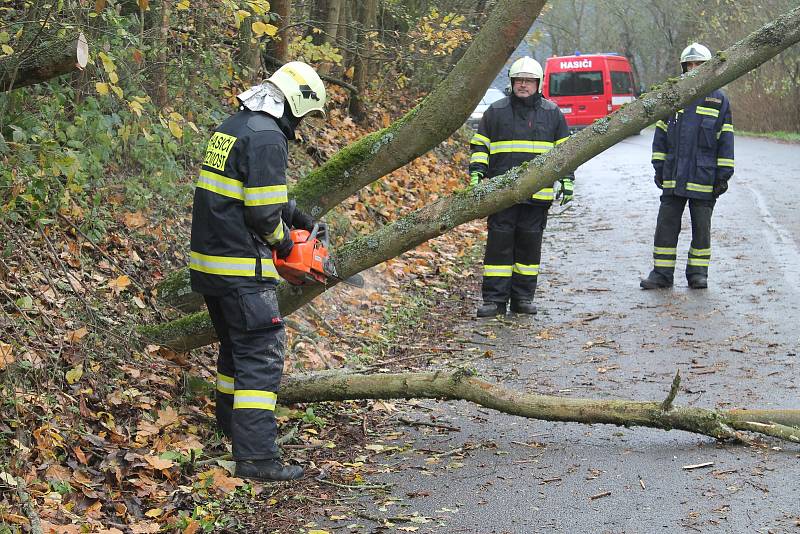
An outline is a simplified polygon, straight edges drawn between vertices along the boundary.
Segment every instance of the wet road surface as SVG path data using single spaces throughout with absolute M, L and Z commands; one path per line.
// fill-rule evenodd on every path
M 708 290 L 688 290 L 682 273 L 691 236 L 687 208 L 679 245 L 674 289 L 643 292 L 637 284 L 649 272 L 658 198 L 649 161 L 651 129 L 614 147 L 577 169 L 576 200 L 564 211 L 554 205 L 545 236 L 536 318 L 508 315 L 503 321 L 472 319 L 476 302 L 465 302 L 464 321 L 445 337 L 470 339 L 480 375 L 518 390 L 566 396 L 662 401 L 677 369 L 684 379 L 675 404 L 709 408 L 800 408 L 800 219 L 799 146 L 743 137 L 736 140 L 736 171 L 729 191 L 717 204 L 712 224 L 712 258 Z M 377 445 L 405 447 L 405 451 L 372 459 L 386 466 L 386 473 L 368 480 L 394 486 L 377 504 L 367 495 L 355 504 L 366 514 L 318 524 L 332 532 L 505 533 L 566 532 L 646 533 L 657 532 L 800 532 L 800 446 L 768 438 L 751 445 L 724 443 L 686 432 L 534 421 L 501 414 L 465 402 L 443 403 L 427 400 L 401 406 L 404 417 L 456 427 L 458 431 L 400 426 L 401 435 L 374 440 Z M 401 518 L 388 527 L 363 517 Z M 687 470 L 684 466 L 708 462 L 712 466 Z

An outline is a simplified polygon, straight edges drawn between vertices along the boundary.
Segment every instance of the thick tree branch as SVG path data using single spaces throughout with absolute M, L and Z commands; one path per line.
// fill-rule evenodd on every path
M 503 413 L 541 420 L 590 424 L 611 424 L 629 427 L 638 426 L 668 430 L 677 429 L 722 439 L 736 438 L 735 428 L 797 442 L 800 438 L 800 410 L 762 410 L 749 412 L 757 417 L 746 423 L 740 419 L 741 410 L 717 411 L 699 408 L 675 406 L 666 413 L 663 409 L 663 403 L 626 400 L 584 399 L 558 397 L 514 391 L 501 385 L 480 380 L 463 370 L 452 372 L 438 372 L 390 374 L 355 374 L 338 371 L 285 376 L 279 399 L 281 403 L 336 401 L 359 399 L 403 399 L 422 398 L 446 400 L 466 400 Z M 778 416 L 786 423 L 782 426 L 769 422 Z
M 484 217 L 528 198 L 532 193 L 552 184 L 566 173 L 632 134 L 678 110 L 698 97 L 724 85 L 758 66 L 800 40 L 800 6 L 733 45 L 693 72 L 697 74 L 680 79 L 670 80 L 614 113 L 573 136 L 546 155 L 475 187 L 446 197 L 381 228 L 372 234 L 347 243 L 335 251 L 338 273 L 345 278 L 396 256 L 465 222 Z M 213 328 L 204 311 L 177 321 L 142 330 L 143 335 L 154 342 L 181 350 L 195 348 L 214 340 Z M 283 284 L 279 291 L 279 303 L 283 314 L 288 315 L 325 290 L 323 286 L 290 288 Z

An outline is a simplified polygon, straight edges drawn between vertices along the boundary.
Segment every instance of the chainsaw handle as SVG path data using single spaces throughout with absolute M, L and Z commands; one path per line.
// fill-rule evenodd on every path
M 320 222 L 315 222 L 307 241 L 314 240 L 317 236 L 319 232 L 320 228 Z M 329 247 L 329 237 L 328 232 L 325 232 L 320 240 L 324 247 L 327 248 Z

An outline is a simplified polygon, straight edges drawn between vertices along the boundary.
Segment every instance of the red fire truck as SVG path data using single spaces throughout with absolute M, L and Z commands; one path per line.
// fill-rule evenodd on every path
M 635 97 L 632 71 L 628 60 L 623 56 L 611 53 L 567 56 L 555 56 L 547 59 L 544 71 L 543 95 L 557 104 L 561 109 L 571 130 L 578 130 L 607 115 L 625 103 L 633 101 Z

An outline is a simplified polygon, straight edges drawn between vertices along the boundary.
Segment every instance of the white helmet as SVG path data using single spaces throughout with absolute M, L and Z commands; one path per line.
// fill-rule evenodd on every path
M 680 58 L 680 62 L 685 71 L 685 63 L 690 62 L 703 62 L 708 61 L 712 58 L 710 50 L 704 45 L 694 42 L 685 48 L 681 54 Z
M 513 84 L 513 79 L 520 77 L 537 79 L 539 81 L 538 86 L 538 91 L 542 92 L 543 69 L 539 62 L 528 56 L 526 56 L 516 60 L 509 69 L 508 74 Z
M 289 104 L 292 112 L 296 117 L 300 118 L 313 111 L 318 111 L 324 115 L 324 107 L 326 100 L 326 91 L 323 83 L 316 71 L 310 66 L 303 62 L 293 61 L 285 64 L 272 74 L 268 80 L 274 84 L 281 90 Z

